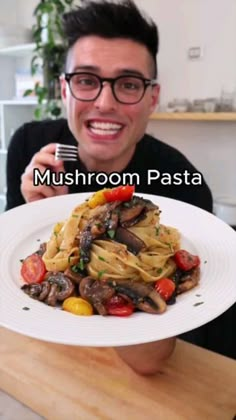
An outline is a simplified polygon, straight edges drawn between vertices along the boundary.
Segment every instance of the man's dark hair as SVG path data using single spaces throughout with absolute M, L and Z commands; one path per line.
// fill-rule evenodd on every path
M 144 15 L 137 7 L 132 0 L 125 0 L 115 1 L 104 0 L 100 1 L 83 1 L 81 6 L 63 15 L 63 23 L 64 31 L 68 41 L 69 50 L 79 38 L 91 35 L 99 36 L 105 38 L 117 38 L 130 39 L 146 46 L 152 57 L 154 62 L 154 77 L 157 77 L 157 70 L 156 55 L 158 51 L 158 30 L 156 24 L 149 18 Z

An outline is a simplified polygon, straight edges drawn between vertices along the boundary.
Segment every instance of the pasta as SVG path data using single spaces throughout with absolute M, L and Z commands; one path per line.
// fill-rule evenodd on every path
M 180 233 L 176 228 L 160 224 L 160 216 L 161 212 L 158 206 L 149 201 L 134 195 L 130 187 L 119 187 L 112 190 L 103 190 L 96 193 L 88 200 L 74 208 L 67 220 L 55 224 L 50 238 L 46 245 L 41 257 L 45 270 L 44 275 L 35 283 L 40 283 L 40 287 L 32 289 L 25 284 L 24 291 L 34 297 L 53 305 L 72 296 L 78 296 L 81 303 L 81 297 L 91 304 L 96 312 L 103 315 L 112 313 L 107 310 L 108 304 L 117 299 L 128 307 L 132 304 L 133 310 L 137 309 L 153 313 L 162 313 L 166 308 L 166 301 L 174 294 L 178 293 L 176 278 L 182 274 L 181 285 L 181 292 L 187 290 L 182 286 L 185 282 L 183 273 L 178 268 L 178 253 L 181 253 L 180 246 Z M 191 288 L 195 286 L 199 279 L 199 264 L 198 257 L 188 254 L 188 260 L 192 258 L 194 262 L 187 275 L 195 273 L 191 278 Z M 159 286 L 165 279 L 169 280 L 172 291 L 164 300 Z M 34 282 L 28 280 L 23 276 L 29 284 Z M 126 194 L 122 197 L 122 193 L 125 189 Z M 64 308 L 72 306 L 66 304 Z M 64 290 L 70 291 L 69 295 Z M 128 191 L 130 195 L 127 200 Z

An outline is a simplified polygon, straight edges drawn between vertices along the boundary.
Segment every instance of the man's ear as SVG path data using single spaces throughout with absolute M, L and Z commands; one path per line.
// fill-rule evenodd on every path
M 151 102 L 150 112 L 153 113 L 156 107 L 159 103 L 160 93 L 160 85 L 159 84 L 155 85 L 152 89 L 152 93 Z
M 61 76 L 60 77 L 60 83 L 61 97 L 64 105 L 66 105 L 67 91 L 67 83 L 63 75 Z

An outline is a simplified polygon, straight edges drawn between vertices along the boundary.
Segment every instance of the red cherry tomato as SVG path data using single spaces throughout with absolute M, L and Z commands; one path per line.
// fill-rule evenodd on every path
M 156 290 L 165 301 L 167 301 L 170 299 L 174 292 L 176 287 L 174 281 L 168 278 L 162 278 L 158 280 L 157 280 L 154 286 Z
M 177 267 L 184 271 L 188 271 L 200 265 L 200 259 L 197 255 L 193 255 L 187 251 L 185 250 L 179 250 L 175 253 L 174 257 Z
M 120 316 L 130 316 L 134 311 L 134 305 L 131 303 L 127 301 L 121 296 L 117 295 L 119 296 L 114 296 L 110 298 L 108 302 L 106 304 L 106 308 L 109 315 Z
M 44 263 L 41 257 L 36 253 L 33 254 L 29 256 L 23 261 L 21 269 L 21 274 L 24 280 L 28 283 L 41 283 L 43 280 L 46 272 L 46 268 Z
M 107 202 L 118 201 L 127 201 L 131 200 L 132 197 L 135 190 L 135 186 L 130 186 L 126 185 L 128 186 L 120 186 L 116 188 L 114 188 L 110 190 L 104 191 L 104 193 L 103 193 Z

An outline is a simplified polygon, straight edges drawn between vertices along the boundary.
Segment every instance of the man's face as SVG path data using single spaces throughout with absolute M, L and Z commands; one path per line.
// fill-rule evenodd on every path
M 61 83 L 62 98 L 66 108 L 69 127 L 80 146 L 80 154 L 85 162 L 86 158 L 102 162 L 107 162 L 112 159 L 121 159 L 135 149 L 135 144 L 140 141 L 146 129 L 149 116 L 153 111 L 158 101 L 158 86 L 147 88 L 144 97 L 139 103 L 131 105 L 119 103 L 114 97 L 109 83 L 105 83 L 101 93 L 98 98 L 90 102 L 84 102 L 76 99 L 72 96 L 66 81 L 62 78 Z M 145 46 L 128 39 L 106 39 L 95 36 L 88 36 L 78 40 L 71 49 L 67 62 L 67 72 L 90 72 L 104 78 L 112 78 L 124 75 L 139 75 L 149 79 L 153 79 L 151 56 Z

